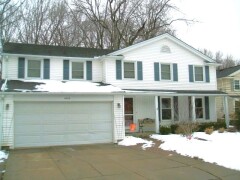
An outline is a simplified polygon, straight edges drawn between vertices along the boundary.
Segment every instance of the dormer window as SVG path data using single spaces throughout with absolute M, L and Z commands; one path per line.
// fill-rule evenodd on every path
M 164 53 L 171 53 L 171 48 L 170 50 L 169 46 L 165 45 L 161 47 L 161 52 Z

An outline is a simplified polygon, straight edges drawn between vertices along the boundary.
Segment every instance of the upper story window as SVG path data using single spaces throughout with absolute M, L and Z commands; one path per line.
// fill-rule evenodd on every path
M 200 81 L 201 83 L 204 79 L 203 67 L 199 66 L 195 66 L 194 69 L 194 73 L 195 81 Z
M 162 64 L 158 62 L 154 62 L 154 80 L 157 81 L 165 80 L 170 81 L 176 81 L 177 83 L 178 79 L 178 64 L 175 63 L 171 64 L 166 64 L 164 63 Z
M 234 90 L 240 90 L 240 81 L 238 80 L 234 80 Z
M 164 80 L 171 80 L 171 65 L 169 64 L 161 64 L 161 79 Z
M 205 65 L 206 66 L 198 65 L 188 65 L 189 77 L 189 82 L 205 82 L 210 83 L 210 77 L 211 73 L 210 71 L 210 67 Z
M 72 62 L 72 79 L 84 79 L 84 63 L 82 62 Z
M 41 62 L 43 61 L 39 60 L 28 60 L 27 63 L 27 77 L 30 78 L 41 78 Z
M 124 62 L 124 78 L 133 79 L 135 79 L 135 62 Z

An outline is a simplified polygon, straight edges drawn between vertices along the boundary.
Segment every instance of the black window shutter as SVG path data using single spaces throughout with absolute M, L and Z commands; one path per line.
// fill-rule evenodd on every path
M 87 80 L 92 80 L 92 61 L 87 61 Z
M 154 62 L 154 79 L 155 81 L 159 81 L 160 80 L 159 67 L 159 63 L 158 62 Z
M 176 96 L 174 96 L 173 99 L 174 113 L 174 121 L 178 121 L 179 119 L 178 105 L 178 97 Z
M 116 78 L 117 80 L 121 80 L 122 78 L 122 61 L 120 60 L 116 60 Z
M 21 57 L 19 57 L 18 60 L 18 78 L 24 78 L 25 76 L 25 58 Z
M 205 119 L 208 119 L 206 120 L 210 119 L 209 106 L 209 97 L 207 96 L 205 96 Z
M 189 65 L 188 69 L 189 67 L 189 82 L 194 82 L 193 69 L 193 65 Z
M 138 80 L 143 80 L 143 72 L 142 63 L 143 62 L 139 61 L 137 63 L 137 76 Z
M 205 74 L 206 82 L 210 82 L 210 75 L 209 70 L 209 66 L 205 66 Z
M 174 63 L 173 66 L 173 81 L 178 81 L 178 67 L 176 63 Z
M 69 60 L 63 60 L 63 80 L 69 80 Z
M 50 79 L 50 59 L 44 59 L 44 71 L 43 78 L 46 79 Z

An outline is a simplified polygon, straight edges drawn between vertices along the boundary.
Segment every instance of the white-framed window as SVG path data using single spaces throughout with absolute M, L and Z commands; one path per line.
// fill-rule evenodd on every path
M 234 90 L 240 90 L 240 81 L 238 80 L 234 80 Z
M 70 71 L 71 75 L 71 79 L 84 79 L 85 77 L 85 63 L 83 62 L 72 61 L 71 64 L 71 73 Z
M 238 99 L 239 100 L 234 100 L 234 108 L 235 112 L 239 112 L 240 108 L 240 100 Z
M 197 82 L 203 82 L 204 80 L 204 70 L 203 66 L 194 66 L 194 81 Z
M 123 70 L 124 68 L 123 73 L 123 77 L 126 79 L 135 79 L 136 77 L 136 63 L 134 62 L 125 61 L 124 63 L 123 61 Z
M 164 97 L 162 98 L 161 99 L 161 112 L 162 120 L 172 120 L 173 118 L 173 105 L 172 98 L 170 97 Z
M 172 80 L 172 65 L 170 64 L 160 64 L 161 77 L 160 75 L 161 80 Z
M 195 109 L 196 119 L 203 119 L 204 117 L 204 108 L 205 110 L 204 103 L 204 99 L 201 97 L 196 97 L 195 100 Z
M 29 60 L 31 59 L 27 60 L 27 69 L 26 67 L 27 72 L 26 73 L 28 78 L 41 78 L 42 76 L 42 60 Z

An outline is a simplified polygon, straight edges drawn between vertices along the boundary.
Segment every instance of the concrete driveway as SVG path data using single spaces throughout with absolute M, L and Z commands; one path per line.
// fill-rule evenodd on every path
M 48 180 L 85 179 L 95 179 L 99 180 L 106 179 L 113 180 L 117 179 L 121 180 L 136 179 L 149 179 L 166 180 L 177 179 L 190 180 L 197 179 L 201 180 L 210 179 L 223 179 L 240 180 L 240 171 L 236 171 L 228 169 L 212 164 L 206 163 L 200 160 L 181 156 L 170 152 L 160 150 L 154 151 L 143 150 L 136 148 L 128 147 L 124 147 L 112 144 L 100 144 L 98 145 L 88 145 L 74 146 L 56 147 L 16 150 L 11 151 L 6 166 L 6 172 L 4 176 L 4 180 Z

